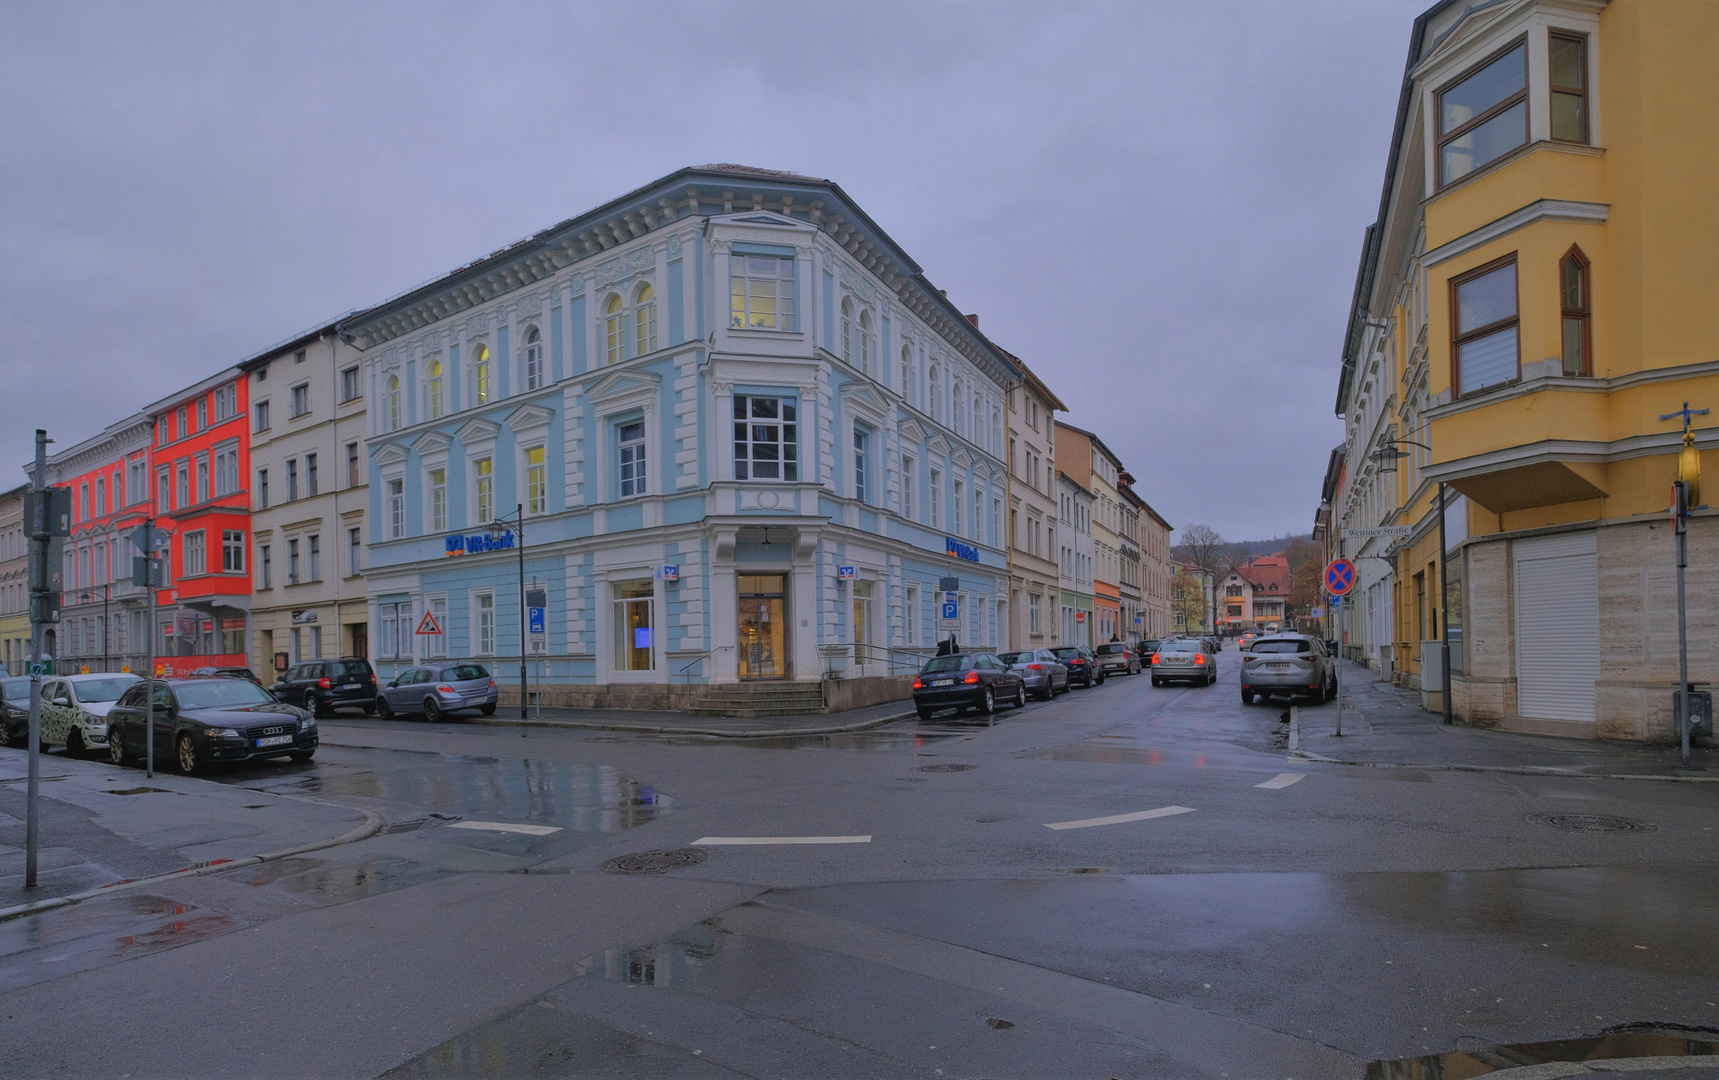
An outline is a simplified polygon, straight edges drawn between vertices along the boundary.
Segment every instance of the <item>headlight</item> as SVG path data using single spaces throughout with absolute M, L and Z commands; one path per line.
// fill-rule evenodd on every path
M 229 727 L 224 729 L 211 729 L 209 734 L 213 738 L 240 738 L 240 733 L 236 730 Z
M 310 717 L 301 721 L 299 728 L 300 732 L 314 731 L 317 727 L 317 723 L 314 717 Z

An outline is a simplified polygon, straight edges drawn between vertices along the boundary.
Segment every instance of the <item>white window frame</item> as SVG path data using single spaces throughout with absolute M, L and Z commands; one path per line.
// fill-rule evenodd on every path
M 498 627 L 499 618 L 495 590 L 473 590 L 470 595 L 472 626 L 471 640 L 472 654 L 476 656 L 492 657 L 497 655 Z

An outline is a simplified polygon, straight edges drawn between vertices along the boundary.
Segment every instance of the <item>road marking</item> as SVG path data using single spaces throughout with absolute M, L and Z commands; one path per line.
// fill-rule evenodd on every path
M 1294 784 L 1305 778 L 1306 774 L 1288 773 L 1281 773 L 1272 779 L 1254 786 L 1261 789 L 1274 790 L 1282 789 Z
M 1046 823 L 1044 827 L 1055 830 L 1090 827 L 1130 822 L 1165 817 L 1194 812 L 1194 808 L 1175 806 L 1168 806 L 1151 810 L 1098 818 L 1052 823 Z
M 731 837 L 709 836 L 693 841 L 692 845 L 774 845 L 839 844 L 870 843 L 872 839 L 871 835 L 857 835 L 855 836 L 819 836 Z
M 547 835 L 562 831 L 560 827 L 553 827 L 501 822 L 462 821 L 451 824 L 450 828 L 501 832 L 540 836 Z

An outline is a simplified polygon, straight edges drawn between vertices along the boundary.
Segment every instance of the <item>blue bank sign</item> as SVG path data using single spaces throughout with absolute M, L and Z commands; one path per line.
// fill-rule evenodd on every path
M 979 551 L 976 546 L 968 545 L 951 537 L 946 539 L 946 553 L 949 557 L 962 559 L 968 561 L 978 562 L 980 558 Z
M 510 530 L 502 534 L 499 539 L 493 538 L 486 533 L 447 536 L 445 539 L 446 555 L 451 556 L 481 553 L 502 550 L 511 550 L 516 547 L 514 533 Z

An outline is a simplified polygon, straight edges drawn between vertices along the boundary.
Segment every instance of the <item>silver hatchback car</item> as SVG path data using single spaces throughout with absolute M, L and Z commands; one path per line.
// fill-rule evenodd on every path
M 1067 692 L 1070 688 L 1068 667 L 1050 650 L 1042 648 L 997 654 L 1000 660 L 1021 675 L 1027 692 L 1043 700 L 1050 700 L 1058 691 Z
M 493 715 L 497 707 L 499 694 L 496 681 L 482 664 L 467 662 L 420 667 L 408 669 L 378 691 L 377 710 L 382 719 L 420 713 L 430 722 L 440 721 L 449 712 L 475 708 L 484 715 Z
M 1251 705 L 1256 697 L 1274 694 L 1292 697 L 1310 697 L 1318 701 L 1329 701 L 1335 694 L 1335 668 L 1323 641 L 1300 634 L 1265 635 L 1254 641 L 1244 660 L 1240 676 L 1242 703 Z

